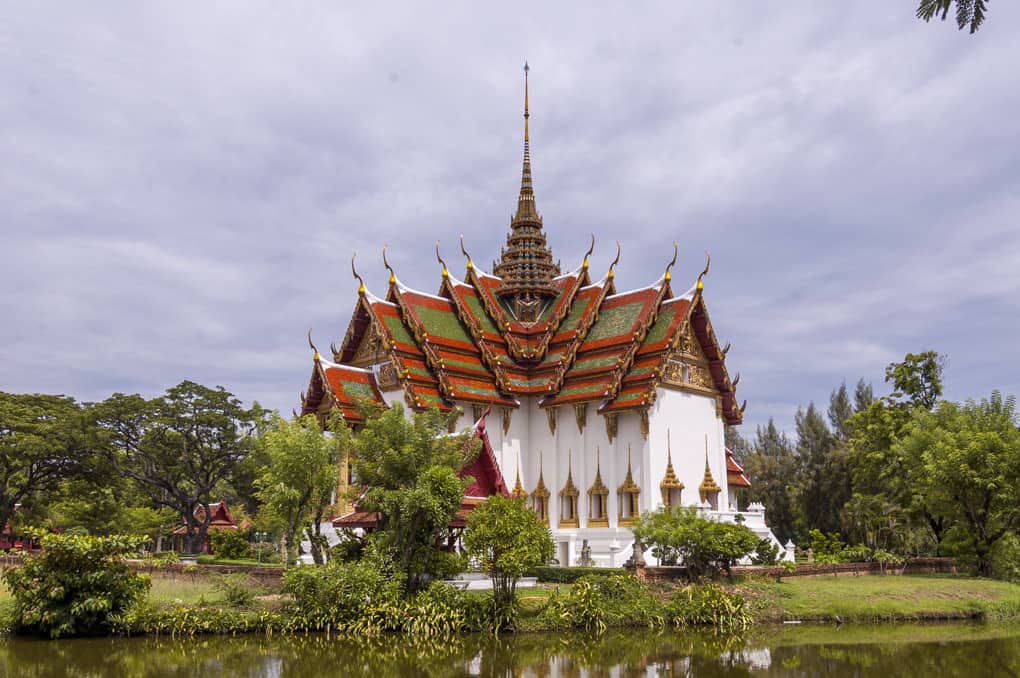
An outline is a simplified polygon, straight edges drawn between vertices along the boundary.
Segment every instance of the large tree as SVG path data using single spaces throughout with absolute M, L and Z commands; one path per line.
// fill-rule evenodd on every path
M 324 435 L 320 430 L 316 418 L 310 415 L 294 421 L 287 421 L 274 412 L 260 437 L 259 446 L 265 451 L 269 462 L 256 482 L 259 497 L 262 501 L 262 510 L 274 514 L 284 526 L 284 543 L 289 563 L 297 556 L 297 539 L 312 517 L 318 518 L 336 487 L 341 447 L 337 436 L 346 436 L 347 430 L 343 423 L 334 419 L 331 435 Z M 322 562 L 321 548 L 317 553 L 316 563 Z
M 916 410 L 901 439 L 895 445 L 897 456 L 907 461 L 909 468 L 908 477 L 925 496 L 930 511 L 945 518 L 951 527 L 947 538 L 956 553 L 974 559 L 978 572 L 984 575 L 992 575 L 992 549 L 1004 537 L 1017 534 L 1020 523 L 1020 433 L 1014 397 L 1004 398 L 994 391 L 990 399 L 963 403 L 942 402 L 934 411 Z
M 918 536 L 909 541 L 939 543 L 947 526 L 945 517 L 931 507 L 928 495 L 920 491 L 920 479 L 914 477 L 918 471 L 915 459 L 904 456 L 904 448 L 896 446 L 907 426 L 916 417 L 932 408 L 942 392 L 942 373 L 947 362 L 945 357 L 932 350 L 916 354 L 907 354 L 902 362 L 888 364 L 885 379 L 893 388 L 892 394 L 872 401 L 864 410 L 859 408 L 850 421 L 849 457 L 853 468 L 853 493 L 863 496 L 879 496 L 905 510 L 905 517 L 915 528 L 930 533 L 927 537 Z M 852 523 L 855 519 L 847 516 L 843 524 Z
M 790 497 L 789 487 L 796 471 L 796 462 L 793 446 L 787 435 L 776 427 L 774 420 L 770 418 L 767 425 L 758 427 L 746 459 L 745 469 L 752 480 L 752 485 L 748 492 L 748 501 L 763 503 L 766 510 L 765 514 L 770 527 L 777 538 L 784 542 L 794 537 L 794 515 Z
M 791 484 L 791 491 L 795 509 L 798 533 L 802 539 L 810 529 L 819 529 L 825 532 L 835 532 L 841 529 L 839 510 L 851 496 L 851 479 L 846 447 L 828 427 L 822 413 L 812 404 L 805 410 L 798 410 L 795 419 L 797 431 L 797 441 L 796 452 L 799 472 Z
M 147 400 L 138 395 L 115 394 L 92 408 L 98 432 L 96 445 L 118 472 L 136 481 L 155 505 L 171 508 L 178 512 L 187 528 L 186 549 L 190 552 L 198 552 L 205 540 L 211 518 L 208 508 L 220 486 L 251 451 L 255 424 L 260 412 L 256 409 L 245 409 L 238 399 L 221 387 L 209 388 L 189 381 L 168 389 L 164 396 Z
M 18 504 L 29 503 L 41 494 L 55 492 L 66 478 L 79 468 L 84 454 L 84 421 L 79 407 L 72 399 L 61 396 L 11 394 L 0 392 L 0 529 L 8 523 Z
M 513 499 L 499 495 L 491 497 L 468 516 L 464 541 L 467 552 L 481 563 L 492 579 L 495 604 L 498 610 L 508 610 L 513 606 L 517 580 L 533 567 L 546 564 L 553 555 L 554 547 L 549 530 L 539 519 L 536 513 L 525 505 L 523 499 Z
M 478 450 L 469 433 L 447 434 L 449 417 L 434 409 L 415 413 L 410 420 L 405 417 L 401 405 L 396 404 L 368 417 L 363 428 L 352 437 L 347 445 L 357 482 L 367 488 L 358 505 L 379 514 L 378 526 L 372 537 L 373 546 L 396 570 L 406 592 L 414 593 L 431 577 L 454 574 L 461 564 L 455 556 L 436 548 L 448 538 L 449 526 L 462 501 L 467 482 L 457 475 Z

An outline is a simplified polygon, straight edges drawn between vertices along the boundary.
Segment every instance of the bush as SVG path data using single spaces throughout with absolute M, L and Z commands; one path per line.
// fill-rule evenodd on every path
M 213 588 L 220 593 L 228 604 L 234 607 L 249 607 L 254 601 L 256 593 L 256 586 L 252 579 L 242 573 L 221 574 L 214 579 Z
M 729 594 L 716 585 L 689 585 L 675 592 L 666 607 L 669 620 L 677 627 L 685 627 L 695 625 L 712 625 L 725 631 L 743 630 L 749 627 L 753 620 L 745 599 L 737 594 Z
M 464 541 L 467 554 L 481 562 L 492 581 L 494 598 L 497 608 L 508 608 L 514 605 L 517 580 L 525 574 L 528 569 L 546 562 L 552 557 L 554 549 L 549 530 L 539 519 L 535 512 L 526 506 L 522 499 L 514 499 L 497 494 L 472 511 L 468 517 Z
M 566 594 L 554 594 L 542 614 L 547 624 L 555 627 L 570 626 L 600 633 L 610 626 L 632 625 L 663 626 L 666 619 L 665 610 L 661 602 L 648 586 L 631 575 L 612 574 L 608 576 L 588 576 L 578 579 Z
M 384 570 L 377 558 L 370 557 L 356 563 L 344 563 L 334 560 L 321 567 L 299 567 L 289 570 L 284 576 L 282 590 L 294 597 L 291 614 L 295 627 L 310 630 L 348 628 L 368 635 L 392 629 L 392 619 L 387 620 L 387 614 L 393 613 L 400 603 L 400 588 Z
M 232 560 L 244 559 L 250 557 L 251 551 L 248 531 L 218 529 L 209 531 L 209 537 L 212 553 L 218 558 Z
M 118 536 L 98 537 L 32 532 L 42 548 L 37 555 L 29 555 L 22 566 L 4 573 L 3 578 L 14 596 L 13 629 L 17 632 L 48 635 L 52 638 L 109 633 L 116 619 L 145 597 L 150 584 L 149 578 L 132 573 L 122 556 L 135 553 L 147 541 L 145 537 Z
M 730 576 L 732 567 L 740 559 L 750 554 L 758 545 L 759 539 L 749 528 L 738 524 L 721 522 L 704 515 L 695 507 L 671 509 L 667 507 L 641 516 L 633 529 L 634 537 L 650 547 L 661 564 L 668 565 L 684 564 L 689 581 L 696 581 L 706 576 L 716 577 L 724 572 Z
M 771 566 L 776 565 L 778 561 L 779 550 L 779 546 L 768 539 L 760 539 L 755 549 L 755 553 L 751 557 L 751 562 L 756 565 Z
M 526 572 L 525 577 L 536 577 L 540 582 L 553 583 L 572 583 L 583 577 L 604 577 L 626 575 L 627 571 L 622 568 L 575 567 L 540 566 L 531 568 Z

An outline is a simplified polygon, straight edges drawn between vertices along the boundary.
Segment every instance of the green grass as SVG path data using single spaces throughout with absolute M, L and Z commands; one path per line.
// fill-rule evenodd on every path
M 272 563 L 265 560 L 261 561 L 254 559 L 221 559 L 214 556 L 203 555 L 196 558 L 196 562 L 201 565 L 235 565 L 244 566 L 267 567 L 281 568 L 284 566 L 280 563 Z
M 853 576 L 788 578 L 781 583 L 758 581 L 745 582 L 736 587 L 750 599 L 759 620 L 831 620 L 838 618 L 848 622 L 902 620 L 989 618 L 1020 618 L 1020 586 L 1004 582 L 956 575 L 907 575 L 903 576 Z
M 175 578 L 158 575 L 152 577 L 152 583 L 149 594 L 149 601 L 155 605 L 180 603 L 190 605 L 202 602 L 210 603 L 220 601 L 221 595 L 214 586 L 215 580 L 209 577 L 203 576 L 192 577 L 188 575 L 180 575 Z

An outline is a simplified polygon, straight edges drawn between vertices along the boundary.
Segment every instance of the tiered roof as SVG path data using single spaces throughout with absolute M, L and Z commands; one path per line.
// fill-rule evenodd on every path
M 327 395 L 338 404 L 345 417 L 357 423 L 356 395 L 382 403 L 382 392 L 401 389 L 408 405 L 416 409 L 435 406 L 448 411 L 455 401 L 518 407 L 521 396 L 538 396 L 542 407 L 597 402 L 603 413 L 642 410 L 654 401 L 658 385 L 687 386 L 687 372 L 676 374 L 680 362 L 693 358 L 691 388 L 718 397 L 720 411 L 727 423 L 738 424 L 743 417 L 735 396 L 736 379 L 731 382 L 703 300 L 702 273 L 685 295 L 673 295 L 670 270 L 677 253 L 657 282 L 643 288 L 617 294 L 613 276 L 620 252 L 604 278 L 592 283 L 588 269 L 595 238 L 577 269 L 561 275 L 549 251 L 534 202 L 526 114 L 525 155 L 521 189 L 508 243 L 492 274 L 479 270 L 461 242 L 467 264 L 464 280 L 454 278 L 436 248 L 443 278 L 436 296 L 402 285 L 383 256 L 391 277 L 385 300 L 369 293 L 358 275 L 359 297 L 344 340 L 330 363 L 317 358 L 309 391 L 302 399 L 302 413 L 316 412 Z

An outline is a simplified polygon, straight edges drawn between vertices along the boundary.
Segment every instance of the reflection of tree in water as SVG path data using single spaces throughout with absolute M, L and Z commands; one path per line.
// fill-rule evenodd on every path
M 937 642 L 926 635 L 924 642 L 842 642 L 834 635 L 817 644 L 782 646 L 777 636 L 757 632 L 753 638 L 668 629 L 657 631 L 630 629 L 594 636 L 579 634 L 522 634 L 518 636 L 472 636 L 416 641 L 400 635 L 360 640 L 328 638 L 322 635 L 265 636 L 70 640 L 60 641 L 0 640 L 0 675 L 16 678 L 97 678 L 104 675 L 131 678 L 286 678 L 311 675 L 386 678 L 393 676 L 424 676 L 428 678 L 451 678 L 470 675 L 497 678 L 509 678 L 523 675 L 576 677 L 617 675 L 627 678 L 649 675 L 647 670 L 654 666 L 658 675 L 696 677 L 856 675 L 924 676 L 953 674 L 1020 676 L 1020 647 L 1015 634 L 1001 638 L 954 641 L 951 628 Z

